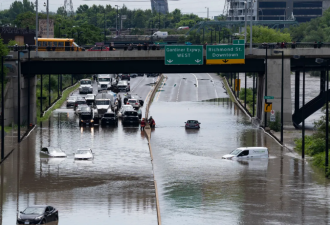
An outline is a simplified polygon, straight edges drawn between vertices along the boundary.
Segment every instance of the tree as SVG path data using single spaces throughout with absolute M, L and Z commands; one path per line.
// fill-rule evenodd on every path
M 265 43 L 274 42 L 291 42 L 291 38 L 290 33 L 286 33 L 279 31 L 281 30 L 276 30 L 271 28 L 260 26 L 253 26 L 252 29 L 252 42 L 255 43 L 260 43 L 267 42 Z M 249 41 L 250 34 L 250 30 L 248 27 L 247 32 L 247 40 Z M 244 39 L 244 37 L 241 37 L 241 39 Z
M 81 5 L 77 8 L 76 13 L 79 14 L 86 13 L 87 12 L 89 8 L 88 5 L 84 4 L 85 5 Z
M 57 14 L 62 16 L 66 16 L 66 12 L 64 8 L 64 6 L 62 6 L 57 9 Z

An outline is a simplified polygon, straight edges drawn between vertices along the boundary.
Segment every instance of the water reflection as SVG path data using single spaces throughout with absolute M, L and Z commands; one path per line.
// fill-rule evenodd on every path
M 329 224 L 328 204 L 329 200 L 328 193 L 328 181 L 312 172 L 310 167 L 297 158 L 291 157 L 292 153 L 282 148 L 271 138 L 262 131 L 252 126 L 248 117 L 233 103 L 221 101 L 194 103 L 185 102 L 177 103 L 157 102 L 152 105 L 153 116 L 157 118 L 160 129 L 156 129 L 151 139 L 157 184 L 159 190 L 162 224 L 219 224 L 236 224 L 240 223 L 253 224 L 277 223 L 294 224 Z M 249 146 L 266 146 L 269 150 L 270 158 L 265 160 L 259 159 L 240 161 L 222 160 L 221 157 L 237 147 L 246 147 Z M 201 123 L 201 129 L 195 133 L 187 133 L 182 126 L 182 121 L 196 117 Z M 176 108 L 175 112 L 168 112 L 167 108 Z
M 1 209 L 1 224 L 12 224 L 19 212 L 31 204 L 51 204 L 59 210 L 61 224 L 94 224 L 96 220 L 101 222 L 105 221 L 120 224 L 156 224 L 157 222 L 153 176 L 149 152 L 146 139 L 141 137 L 140 128 L 123 128 L 120 124 L 117 128 L 111 127 L 86 127 L 80 128 L 77 124 L 76 116 L 71 116 L 67 112 L 55 113 L 49 121 L 44 122 L 25 140 L 21 144 L 19 150 L 15 151 L 0 167 L 1 173 Z M 40 150 L 43 145 L 59 147 L 66 152 L 67 158 L 54 158 L 40 157 Z M 91 161 L 75 161 L 73 154 L 77 148 L 90 147 L 95 153 L 95 159 Z M 86 217 L 81 215 L 94 215 Z

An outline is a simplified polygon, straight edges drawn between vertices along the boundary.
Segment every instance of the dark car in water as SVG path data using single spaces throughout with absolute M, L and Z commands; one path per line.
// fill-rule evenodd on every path
M 102 126 L 111 125 L 118 125 L 118 118 L 116 114 L 110 110 L 107 110 L 109 111 L 105 113 L 101 120 L 101 124 Z
M 138 76 L 144 76 L 144 73 L 138 73 Z
M 130 124 L 139 124 L 139 117 L 137 112 L 133 110 L 126 110 L 122 116 L 122 123 L 127 125 Z
M 121 79 L 122 80 L 126 80 L 130 81 L 130 75 L 128 74 L 122 74 Z
M 51 206 L 47 205 L 33 205 L 28 207 L 23 211 L 21 211 L 17 219 L 17 224 L 45 224 L 52 221 L 58 221 L 59 217 L 57 209 Z
M 136 73 L 131 73 L 130 76 L 131 78 L 135 78 L 139 75 Z
M 198 129 L 200 128 L 200 124 L 198 120 L 187 120 L 189 121 L 185 122 L 185 128 L 190 129 Z
M 155 77 L 159 76 L 159 73 L 147 73 L 147 77 Z

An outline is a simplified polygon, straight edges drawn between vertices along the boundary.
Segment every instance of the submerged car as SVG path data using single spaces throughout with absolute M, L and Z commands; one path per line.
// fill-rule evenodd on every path
M 126 110 L 134 110 L 133 106 L 129 105 L 123 105 L 120 110 L 119 109 L 118 116 L 121 117 L 123 115 Z
M 82 105 L 78 105 L 75 111 L 76 114 L 79 115 L 81 115 L 79 114 L 83 111 L 90 110 L 90 107 L 86 104 L 80 104 Z
M 269 157 L 268 148 L 264 147 L 242 147 L 234 150 L 230 153 L 223 156 L 222 159 L 246 159 L 263 158 L 267 158 Z
M 200 124 L 202 124 L 197 121 L 199 120 L 187 120 L 189 121 L 185 122 L 185 128 L 192 129 L 198 129 L 200 128 Z
M 94 157 L 91 149 L 78 149 L 74 154 L 74 159 L 77 160 L 92 160 Z
M 41 153 L 44 155 L 46 155 L 50 157 L 65 157 L 67 156 L 65 152 L 63 152 L 60 148 L 52 147 L 44 147 L 41 149 Z
M 75 96 L 70 96 L 67 98 L 66 107 L 73 107 L 75 104 L 77 97 Z
M 139 117 L 137 112 L 133 110 L 127 110 L 123 113 L 122 118 L 122 123 L 125 124 L 139 124 L 140 120 L 139 122 Z
M 59 217 L 57 209 L 51 206 L 45 205 L 33 205 L 28 207 L 23 211 L 21 211 L 17 219 L 17 224 L 45 224 L 52 221 L 58 221 Z
M 139 75 L 137 73 L 133 73 L 131 74 L 130 75 L 131 78 L 135 78 Z

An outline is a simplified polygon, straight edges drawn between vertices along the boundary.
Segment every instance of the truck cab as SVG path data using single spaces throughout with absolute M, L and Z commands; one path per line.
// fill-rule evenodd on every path
M 93 93 L 93 89 L 92 82 L 90 79 L 83 79 L 80 81 L 79 94 L 85 93 L 83 94 Z
M 109 74 L 99 74 L 98 77 L 98 90 L 99 92 L 103 90 L 109 90 L 111 88 L 112 80 L 111 75 Z
M 113 99 L 113 95 L 105 93 L 101 93 L 96 96 L 95 99 L 94 104 L 95 102 L 94 109 L 94 117 L 95 123 L 99 124 L 99 122 L 106 112 L 110 109 L 111 109 L 112 111 L 114 102 Z

